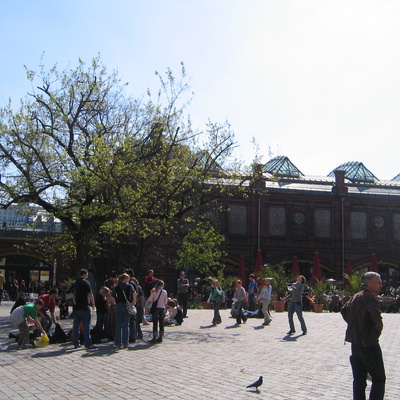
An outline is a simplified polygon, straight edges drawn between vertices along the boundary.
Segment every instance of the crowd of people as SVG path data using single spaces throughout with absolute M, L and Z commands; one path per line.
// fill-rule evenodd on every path
M 43 282 L 39 281 L 31 281 L 28 286 L 24 280 L 18 281 L 16 278 L 8 282 L 5 281 L 4 276 L 0 274 L 0 305 L 3 295 L 3 291 L 6 295 L 8 300 L 13 301 L 17 300 L 21 293 L 27 294 L 28 293 L 36 294 L 38 296 L 48 292 L 50 289 L 50 285 L 48 281 Z
M 161 343 L 164 335 L 164 326 L 170 326 L 181 325 L 187 313 L 189 281 L 185 278 L 185 274 L 181 273 L 177 282 L 177 293 L 183 305 L 183 309 L 177 299 L 168 297 L 163 281 L 155 278 L 153 270 L 149 270 L 143 282 L 143 289 L 139 282 L 134 276 L 133 270 L 129 269 L 118 275 L 112 271 L 96 295 L 88 279 L 88 269 L 81 269 L 75 282 L 69 288 L 64 288 L 59 292 L 57 288 L 50 289 L 48 293 L 39 295 L 33 304 L 28 304 L 26 292 L 19 292 L 10 313 L 13 325 L 20 330 L 20 334 L 16 337 L 20 349 L 31 348 L 33 340 L 32 335 L 27 335 L 27 330 L 30 326 L 38 336 L 42 333 L 51 336 L 50 329 L 53 325 L 57 326 L 56 306 L 58 301 L 60 312 L 60 319 L 73 318 L 73 325 L 69 335 L 76 349 L 83 344 L 89 349 L 93 349 L 96 343 L 104 341 L 113 341 L 116 348 L 123 349 L 143 337 L 141 326 L 153 324 L 153 335 L 149 343 Z M 135 312 L 132 316 L 127 307 L 127 302 L 134 306 Z M 92 329 L 92 313 L 96 310 L 96 323 Z
M 177 282 L 178 296 L 182 303 L 182 309 L 178 300 L 169 297 L 162 280 L 155 278 L 154 271 L 149 270 L 144 280 L 143 289 L 130 269 L 118 275 L 112 272 L 95 297 L 88 279 L 88 270 L 80 269 L 78 278 L 69 289 L 73 296 L 73 327 L 71 336 L 75 348 L 81 347 L 82 343 L 89 349 L 94 349 L 94 341 L 104 339 L 113 340 L 115 348 L 124 349 L 139 338 L 143 338 L 141 324 L 153 324 L 151 344 L 162 343 L 165 325 L 180 325 L 187 316 L 187 303 L 190 284 L 182 271 Z M 362 277 L 363 290 L 350 298 L 339 310 L 348 325 L 345 340 L 352 344 L 352 352 L 350 359 L 353 375 L 353 387 L 354 399 L 365 399 L 366 380 L 369 374 L 372 381 L 370 398 L 383 400 L 386 379 L 382 353 L 379 344 L 379 337 L 383 328 L 380 305 L 378 298 L 382 285 L 380 275 L 374 272 L 368 272 Z M 47 336 L 53 323 L 57 325 L 55 309 L 59 294 L 57 289 L 53 288 L 48 293 L 40 295 L 33 303 L 27 304 L 24 296 L 18 295 L 11 311 L 10 321 L 19 331 L 17 342 L 19 350 L 32 347 L 29 329 L 33 327 L 40 333 Z M 248 291 L 244 290 L 241 279 L 234 282 L 232 315 L 236 320 L 236 326 L 246 322 L 250 314 L 261 314 L 264 319 L 263 325 L 269 325 L 272 319 L 269 310 L 272 293 L 272 287 L 270 278 L 264 278 L 259 288 L 253 274 L 250 275 Z M 304 291 L 306 280 L 303 275 L 299 275 L 288 287 L 289 293 L 286 299 L 289 303 L 288 314 L 289 329 L 288 336 L 295 333 L 294 315 L 296 312 L 303 335 L 307 335 L 307 329 L 303 314 Z M 212 322 L 214 326 L 221 323 L 220 307 L 226 296 L 217 279 L 213 281 L 208 302 L 213 303 L 214 313 Z M 92 310 L 96 310 L 97 317 L 95 328 L 91 329 Z M 64 302 L 60 301 L 60 317 Z M 247 311 L 244 306 L 247 299 Z

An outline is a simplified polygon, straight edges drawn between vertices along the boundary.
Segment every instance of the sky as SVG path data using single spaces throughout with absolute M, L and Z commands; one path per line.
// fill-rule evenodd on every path
M 194 96 L 189 111 L 194 127 L 202 130 L 209 119 L 214 122 L 229 121 L 237 142 L 236 156 L 249 165 L 257 154 L 263 163 L 278 155 L 287 157 L 306 175 L 327 175 L 340 164 L 350 161 L 361 161 L 379 180 L 390 180 L 400 172 L 399 152 L 400 146 L 400 1 L 335 0 L 196 0 L 0 0 L 1 9 L 0 26 L 2 61 L 0 65 L 0 107 L 5 105 L 10 97 L 15 103 L 32 89 L 26 78 L 24 65 L 37 71 L 42 59 L 46 69 L 57 63 L 62 68 L 76 66 L 78 58 L 88 62 L 99 54 L 109 71 L 116 69 L 124 82 L 129 82 L 128 92 L 140 98 L 148 88 L 158 88 L 158 80 L 154 71 L 164 72 L 168 67 L 178 76 L 180 72 L 180 62 L 184 63 Z

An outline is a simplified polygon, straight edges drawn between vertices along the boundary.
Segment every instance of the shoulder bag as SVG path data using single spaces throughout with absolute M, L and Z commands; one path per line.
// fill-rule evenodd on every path
M 162 293 L 162 290 L 161 290 L 157 300 L 153 302 L 150 309 L 150 313 L 153 314 L 156 312 L 158 301 Z
M 131 316 L 136 316 L 137 312 L 137 310 L 135 306 L 131 303 L 128 300 L 125 293 L 125 290 L 121 288 L 122 291 L 126 301 L 126 308 L 128 312 Z

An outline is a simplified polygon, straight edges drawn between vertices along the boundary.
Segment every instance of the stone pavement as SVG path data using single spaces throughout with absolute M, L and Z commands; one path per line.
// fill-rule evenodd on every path
M 2 302 L 0 310 L 0 399 L 169 399 L 173 400 L 204 399 L 335 400 L 352 399 L 352 379 L 349 361 L 350 346 L 343 341 L 346 325 L 339 314 L 329 313 L 316 314 L 311 312 L 304 313 L 308 331 L 308 336 L 288 335 L 287 313 L 272 313 L 273 322 L 264 328 L 260 319 L 248 319 L 247 323 L 236 328 L 228 310 L 222 310 L 223 323 L 215 327 L 210 326 L 213 310 L 190 310 L 182 326 L 167 328 L 163 344 L 151 345 L 146 342 L 151 333 L 151 326 L 144 327 L 145 340 L 137 342 L 124 350 L 114 350 L 111 343 L 105 343 L 92 350 L 74 349 L 72 343 L 58 344 L 43 348 L 17 350 L 16 342 L 7 338 L 11 327 L 7 319 L 12 302 Z M 400 326 L 400 314 L 384 314 L 384 329 L 381 340 L 387 375 L 386 400 L 396 400 L 400 398 L 400 341 L 398 337 Z M 246 387 L 261 375 L 265 378 L 259 393 Z M 61 323 L 66 331 L 72 326 L 72 320 L 65 320 Z M 295 325 L 299 327 L 295 316 Z

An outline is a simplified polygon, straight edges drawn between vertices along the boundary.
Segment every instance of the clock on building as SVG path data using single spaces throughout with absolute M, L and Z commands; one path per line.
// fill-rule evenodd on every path
M 382 228 L 385 224 L 385 219 L 381 216 L 375 216 L 374 220 L 374 224 L 376 228 Z
M 300 212 L 296 212 L 294 215 L 294 219 L 295 223 L 299 225 L 304 223 L 306 218 L 304 213 Z

